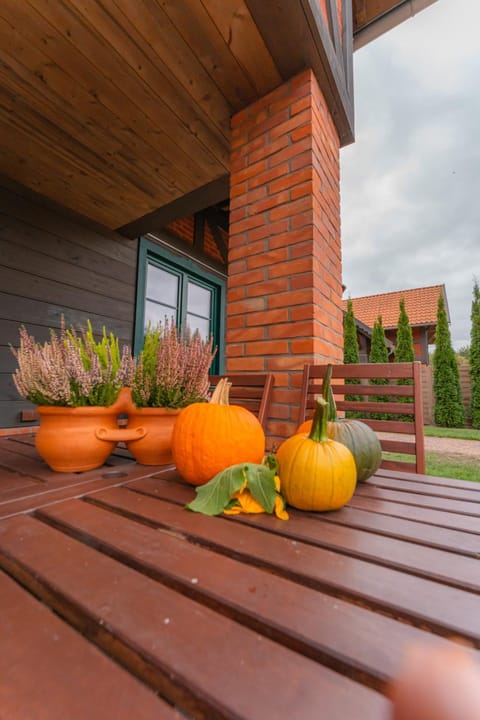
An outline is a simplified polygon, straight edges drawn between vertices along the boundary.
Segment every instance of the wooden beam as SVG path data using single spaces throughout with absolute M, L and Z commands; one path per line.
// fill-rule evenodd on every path
M 228 249 L 220 232 L 219 232 L 217 219 L 218 215 L 218 211 L 214 208 L 210 208 L 205 211 L 204 215 L 209 226 L 216 244 L 216 245 L 225 264 L 227 264 L 228 260 Z
M 225 175 L 196 190 L 128 224 L 117 229 L 119 233 L 131 238 L 160 231 L 173 221 L 184 217 L 188 217 L 212 205 L 225 200 L 229 195 L 229 175 Z
M 328 28 L 317 0 L 277 0 L 267 3 L 263 0 L 246 0 L 247 5 L 284 80 L 288 79 L 308 66 L 313 69 L 326 100 L 339 135 L 341 147 L 354 141 L 354 119 L 353 98 L 348 91 L 344 68 L 344 62 L 338 58 Z
M 353 69 L 353 27 L 352 4 L 351 0 L 342 0 L 342 40 L 343 60 L 347 91 L 350 97 L 354 98 Z
M 193 245 L 196 250 L 200 252 L 204 250 L 205 217 L 202 211 L 194 214 L 194 230 Z
M 340 37 L 338 17 L 338 13 L 337 0 L 327 0 L 327 14 L 330 32 L 330 36 L 332 40 L 337 57 L 340 59 L 342 58 L 341 42 Z

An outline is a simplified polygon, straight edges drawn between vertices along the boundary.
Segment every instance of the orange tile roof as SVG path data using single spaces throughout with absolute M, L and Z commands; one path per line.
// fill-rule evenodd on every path
M 352 298 L 354 317 L 372 328 L 379 315 L 381 315 L 384 328 L 396 328 L 398 323 L 400 299 L 404 298 L 405 308 L 411 325 L 436 325 L 438 297 L 443 292 L 448 318 L 448 307 L 446 299 L 445 287 L 443 284 L 428 287 L 411 289 L 360 297 Z M 347 300 L 342 300 L 343 310 L 347 309 Z

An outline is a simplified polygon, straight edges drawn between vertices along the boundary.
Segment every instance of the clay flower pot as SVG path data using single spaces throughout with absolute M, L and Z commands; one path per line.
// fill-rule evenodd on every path
M 35 437 L 35 445 L 39 454 L 52 470 L 60 472 L 81 472 L 94 469 L 102 466 L 119 441 L 125 441 L 141 437 L 144 433 L 143 428 L 123 429 L 118 428 L 117 417 L 128 405 L 129 391 L 122 390 L 116 402 L 109 407 L 91 406 L 76 407 L 44 406 L 36 406 L 40 419 L 40 426 Z
M 171 449 L 171 443 L 174 425 L 180 410 L 167 408 L 137 408 L 128 411 L 128 421 L 127 430 L 138 431 L 143 431 L 143 436 L 127 441 L 127 448 L 138 463 L 146 465 L 161 465 L 174 464 Z

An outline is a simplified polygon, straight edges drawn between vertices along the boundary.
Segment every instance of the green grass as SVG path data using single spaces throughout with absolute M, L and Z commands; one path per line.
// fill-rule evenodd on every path
M 442 453 L 426 452 L 426 474 L 441 477 L 453 478 L 475 482 L 480 482 L 480 462 L 474 458 L 456 455 L 447 455 Z M 390 460 L 411 461 L 411 456 L 393 453 L 383 453 L 383 457 Z
M 458 439 L 476 440 L 480 440 L 480 429 L 464 428 L 449 428 L 433 426 L 424 426 L 424 435 L 432 437 L 442 437 Z

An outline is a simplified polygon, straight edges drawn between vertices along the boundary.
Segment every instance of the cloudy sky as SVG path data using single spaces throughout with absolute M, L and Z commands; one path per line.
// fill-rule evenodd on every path
M 480 43 L 478 33 L 480 25 L 480 0 L 439 0 L 434 4 L 400 26 L 355 52 L 354 57 L 356 122 L 356 143 L 341 150 L 342 194 L 343 279 L 350 297 L 445 283 L 450 312 L 452 342 L 456 348 L 469 344 L 473 277 L 480 279 Z

